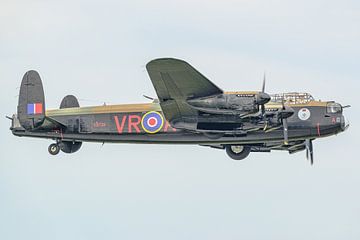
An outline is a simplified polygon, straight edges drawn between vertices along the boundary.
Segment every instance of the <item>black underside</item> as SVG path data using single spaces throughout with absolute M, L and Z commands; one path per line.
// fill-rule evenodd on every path
M 49 132 L 43 131 L 28 131 L 21 129 L 12 129 L 13 134 L 17 136 L 33 137 L 69 141 L 100 142 L 136 143 L 171 144 L 256 144 L 276 142 L 282 142 L 283 140 L 282 130 L 275 130 L 269 133 L 261 132 L 251 132 L 246 135 L 235 136 L 233 135 L 225 135 L 215 139 L 210 138 L 205 134 L 186 131 L 181 131 L 169 133 L 159 133 L 155 134 L 141 133 L 126 134 L 92 133 L 70 133 L 58 131 L 53 131 Z M 321 129 L 321 134 L 319 137 L 317 128 L 311 129 L 289 129 L 289 141 L 299 141 L 311 138 L 325 137 L 334 134 L 334 129 Z

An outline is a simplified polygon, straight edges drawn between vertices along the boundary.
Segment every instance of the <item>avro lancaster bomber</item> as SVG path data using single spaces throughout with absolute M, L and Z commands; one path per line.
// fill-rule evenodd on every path
M 347 107 L 333 101 L 316 101 L 310 94 L 295 92 L 270 95 L 265 92 L 265 78 L 261 91 L 250 91 L 226 92 L 217 86 L 185 61 L 171 58 L 151 60 L 146 66 L 149 75 L 157 95 L 157 99 L 148 97 L 152 102 L 141 104 L 105 105 L 101 106 L 80 107 L 77 99 L 72 95 L 65 96 L 58 109 L 46 110 L 43 86 L 39 74 L 33 70 L 26 72 L 22 80 L 17 110 L 17 114 L 9 117 L 12 121 L 11 132 L 17 136 L 43 138 L 55 140 L 48 148 L 49 154 L 56 155 L 61 151 L 65 153 L 73 153 L 79 150 L 83 142 L 155 144 L 192 144 L 225 150 L 229 157 L 235 160 L 241 160 L 245 158 L 252 152 L 269 152 L 273 150 L 282 150 L 294 153 L 305 150 L 307 158 L 313 163 L 313 139 L 334 135 L 346 130 L 349 125 L 343 114 L 343 109 Z

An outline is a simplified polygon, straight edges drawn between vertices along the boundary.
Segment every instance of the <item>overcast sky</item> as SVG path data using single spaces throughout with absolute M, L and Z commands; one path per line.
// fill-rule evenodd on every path
M 0 0 L 0 75 L 1 91 L 0 214 L 0 239 L 210 239 L 360 239 L 360 163 L 358 159 L 359 111 L 357 104 L 359 95 L 360 23 L 360 2 L 353 0 L 305 0 L 301 1 L 237 0 L 208 1 L 202 0 L 171 0 L 93 1 L 88 0 L 34 1 Z M 304 151 L 291 156 L 285 152 L 253 153 L 245 161 L 237 162 L 229 159 L 224 151 L 194 146 L 134 145 L 85 143 L 79 152 L 69 155 L 48 156 L 47 147 L 52 141 L 14 137 L 9 130 L 10 122 L 3 117 L 16 112 L 17 97 L 22 76 L 29 68 L 39 71 L 43 81 L 48 108 L 57 108 L 65 94 L 75 94 L 83 105 L 147 102 L 141 94 L 156 96 L 145 69 L 145 63 L 157 57 L 175 57 L 185 59 L 224 90 L 260 90 L 263 72 L 267 73 L 267 92 L 308 91 L 317 99 L 332 100 L 353 106 L 344 112 L 352 124 L 347 132 L 314 142 L 315 163 L 312 168 L 306 160 Z

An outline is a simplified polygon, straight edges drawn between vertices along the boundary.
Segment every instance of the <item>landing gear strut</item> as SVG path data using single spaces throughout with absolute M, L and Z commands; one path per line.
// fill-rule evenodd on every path
M 246 158 L 250 153 L 251 152 L 251 148 L 250 146 L 236 145 L 226 145 L 225 148 L 227 153 L 229 157 L 235 160 L 242 160 Z
M 59 153 L 60 149 L 60 147 L 58 143 L 55 143 L 51 144 L 48 148 L 48 152 L 52 155 L 57 155 Z

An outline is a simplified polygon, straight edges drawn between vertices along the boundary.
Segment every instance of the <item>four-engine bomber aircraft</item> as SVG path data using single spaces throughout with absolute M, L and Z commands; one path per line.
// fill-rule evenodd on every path
M 65 96 L 60 105 L 60 109 L 46 111 L 43 87 L 39 74 L 32 70 L 25 73 L 21 85 L 17 113 L 11 117 L 12 121 L 11 132 L 17 136 L 21 136 L 54 139 L 55 143 L 51 144 L 48 149 L 50 154 L 55 155 L 61 151 L 67 153 L 72 153 L 79 150 L 83 142 L 98 142 L 172 144 L 194 144 L 225 150 L 231 159 L 240 160 L 246 158 L 250 152 L 269 152 L 273 150 L 284 150 L 290 153 L 306 150 L 307 156 L 313 164 L 313 152 L 312 141 L 317 138 L 333 135 L 346 130 L 349 125 L 343 114 L 343 106 L 333 101 L 315 101 L 310 94 L 296 92 L 270 95 L 265 92 L 265 78 L 263 84 L 262 91 L 230 92 L 225 92 L 214 84 L 185 61 L 169 58 L 151 60 L 146 66 L 149 75 L 156 92 L 158 99 L 152 99 L 152 103 L 138 104 L 106 105 L 102 106 L 80 107 L 77 99 L 71 95 Z

